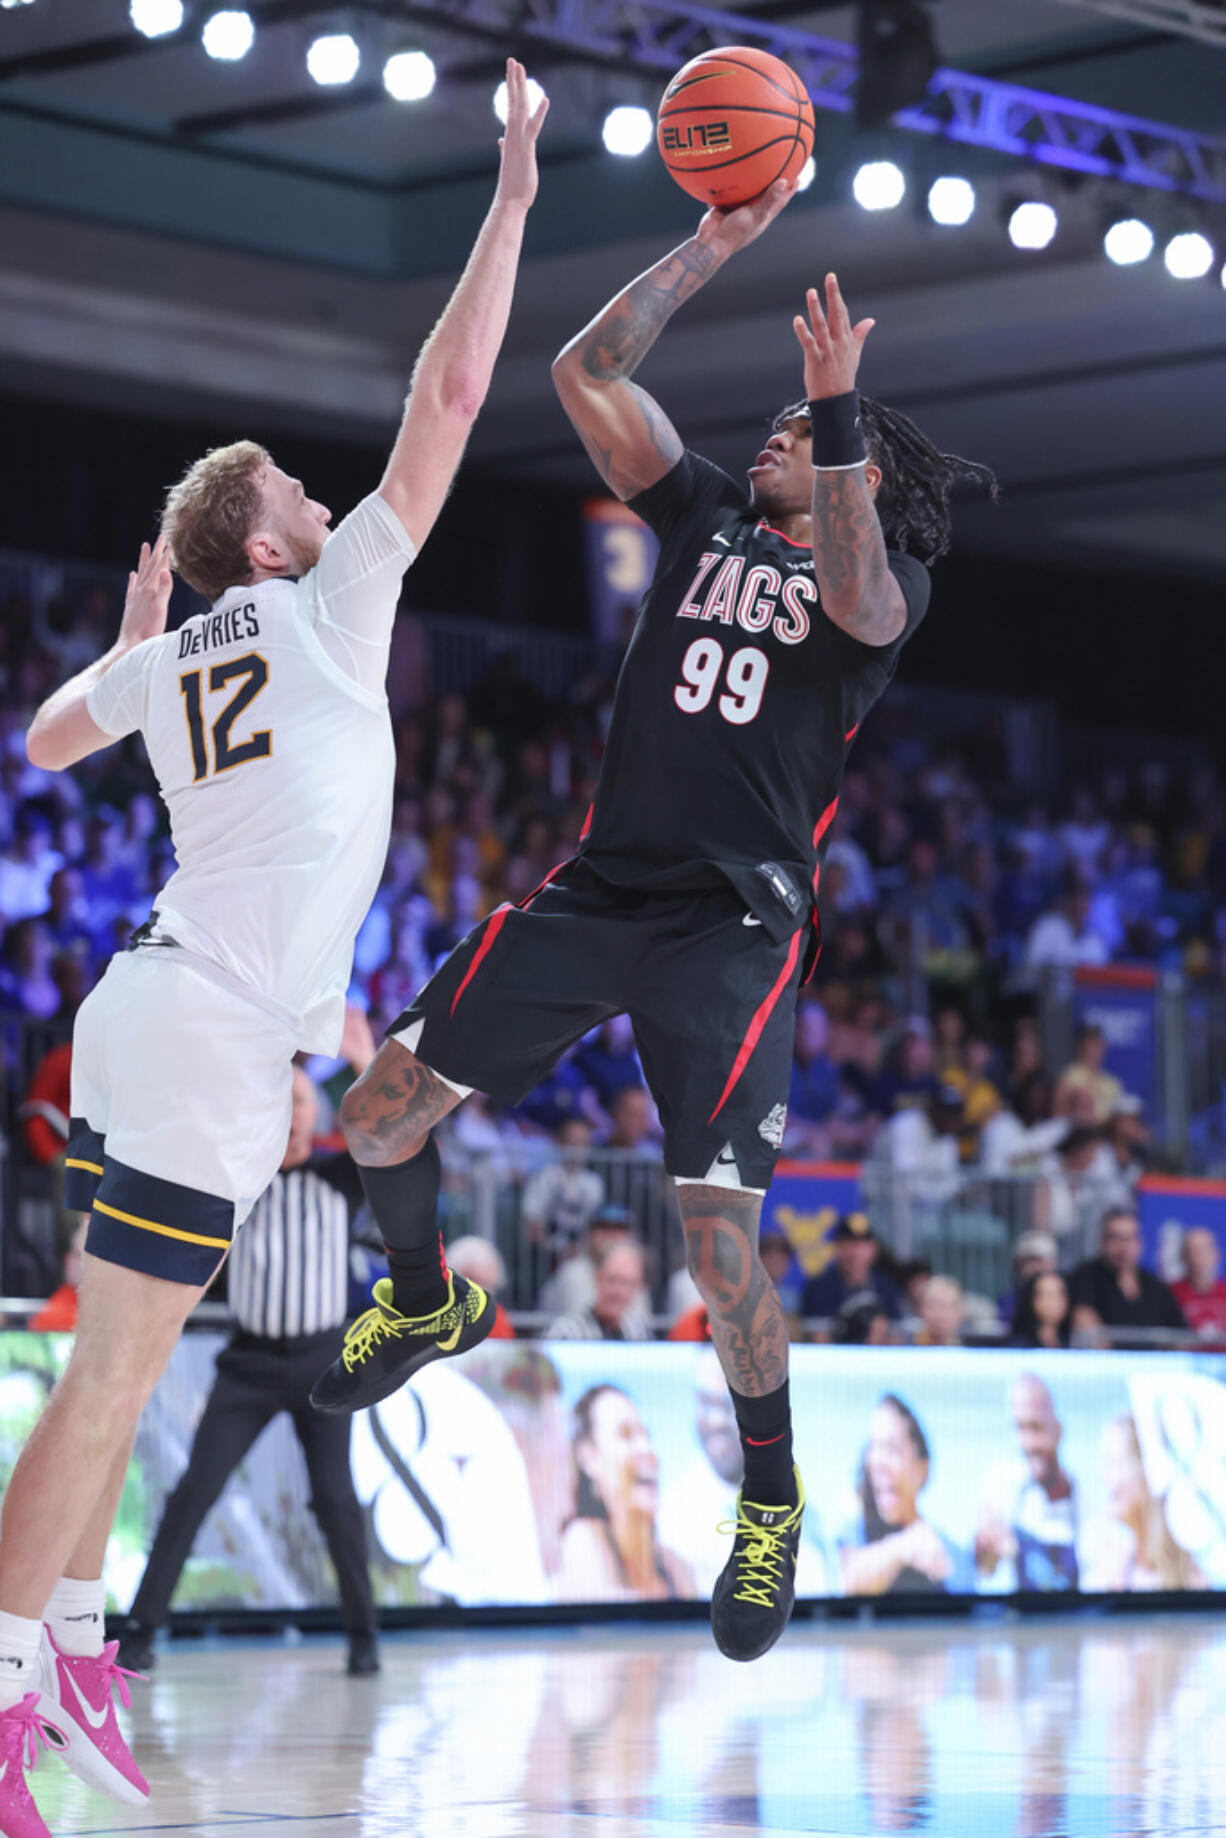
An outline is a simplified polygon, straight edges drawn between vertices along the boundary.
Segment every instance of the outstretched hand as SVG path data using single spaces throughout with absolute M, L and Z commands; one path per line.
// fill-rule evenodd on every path
M 138 566 L 129 576 L 119 641 L 126 646 L 133 646 L 165 632 L 173 581 L 167 537 L 161 534 L 152 548 L 148 543 L 142 544 Z
M 698 238 L 725 259 L 756 240 L 784 209 L 796 192 L 797 182 L 780 179 L 756 197 L 737 207 L 714 207 L 705 214 L 697 231 Z
M 876 322 L 870 318 L 862 320 L 853 327 L 835 275 L 831 273 L 826 276 L 826 309 L 824 313 L 818 290 L 812 287 L 806 292 L 807 319 L 798 313 L 792 322 L 803 353 L 805 395 L 812 401 L 846 394 L 854 388 L 864 345 Z
M 549 107 L 548 97 L 543 97 L 535 111 L 531 109 L 527 74 L 523 65 L 514 59 L 508 59 L 506 68 L 507 100 L 507 118 L 504 133 L 499 142 L 501 157 L 498 197 L 501 201 L 529 208 L 536 197 L 538 185 L 536 144 Z

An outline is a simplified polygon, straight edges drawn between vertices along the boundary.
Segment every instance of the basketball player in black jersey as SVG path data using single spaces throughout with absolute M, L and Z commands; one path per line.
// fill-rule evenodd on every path
M 455 1290 L 440 1254 L 435 1214 L 440 1164 L 428 1131 L 475 1085 L 503 1103 L 522 1098 L 575 1039 L 612 1014 L 628 1011 L 664 1128 L 666 1168 L 675 1177 L 690 1270 L 703 1297 L 740 1428 L 745 1468 L 732 1552 L 714 1593 L 711 1622 L 722 1652 L 754 1659 L 776 1641 L 790 1615 L 804 1494 L 792 1461 L 785 1318 L 756 1250 L 760 1209 L 783 1137 L 797 991 L 817 958 L 817 888 L 850 743 L 928 607 L 929 575 L 912 544 L 931 558 L 948 546 L 948 496 L 960 476 L 985 474 L 935 449 L 908 420 L 857 397 L 856 378 L 871 319 L 852 326 L 833 274 L 793 323 L 803 358 L 805 399 L 780 413 L 744 487 L 692 452 L 631 375 L 674 311 L 773 220 L 791 195 L 784 184 L 738 210 L 708 212 L 696 235 L 621 292 L 555 361 L 559 396 L 602 477 L 659 535 L 660 558 L 620 675 L 601 779 L 580 852 L 520 906 L 499 908 L 462 943 L 395 1026 L 373 1065 L 345 1098 L 342 1121 L 388 1247 L 392 1278 L 314 1394 L 320 1409 L 357 1409 L 388 1393 L 425 1362 L 479 1340 L 493 1316 L 479 1292 Z

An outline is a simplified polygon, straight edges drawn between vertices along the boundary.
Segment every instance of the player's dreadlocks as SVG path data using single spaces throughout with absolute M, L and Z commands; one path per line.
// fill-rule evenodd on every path
M 887 542 L 904 552 L 913 544 L 929 566 L 949 549 L 951 532 L 950 499 L 955 486 L 971 483 L 987 491 L 993 499 L 999 494 L 995 474 L 985 466 L 939 450 L 908 416 L 861 394 L 860 403 L 862 430 L 871 461 L 880 468 L 883 477 L 876 504 Z M 773 424 L 776 430 L 790 420 L 809 417 L 807 401 L 783 409 Z

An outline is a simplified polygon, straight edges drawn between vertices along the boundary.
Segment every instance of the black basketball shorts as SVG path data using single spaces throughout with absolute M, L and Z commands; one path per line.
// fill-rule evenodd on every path
M 615 1013 L 629 1013 L 646 1077 L 664 1126 L 666 1168 L 675 1178 L 762 1190 L 769 1185 L 783 1135 L 791 1073 L 795 1003 L 801 972 L 803 928 L 777 943 L 731 888 L 675 895 L 642 895 L 611 888 L 581 863 L 571 863 L 523 906 L 501 906 L 463 940 L 388 1033 L 452 1083 L 481 1090 L 501 1105 L 515 1104 L 546 1076 L 570 1045 Z

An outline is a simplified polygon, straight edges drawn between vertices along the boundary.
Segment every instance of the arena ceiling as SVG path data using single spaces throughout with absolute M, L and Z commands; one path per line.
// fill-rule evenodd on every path
M 370 439 L 390 436 L 413 357 L 463 260 L 488 196 L 496 155 L 491 96 L 507 51 L 523 56 L 552 96 L 540 192 L 505 359 L 472 446 L 472 463 L 498 475 L 585 486 L 591 475 L 549 388 L 548 360 L 609 293 L 685 234 L 697 215 L 653 157 L 620 161 L 602 149 L 599 124 L 611 103 L 657 101 L 670 45 L 660 0 L 360 0 L 328 7 L 301 0 L 247 0 L 257 39 L 241 63 L 212 62 L 200 48 L 200 24 L 221 0 L 189 0 L 184 27 L 160 40 L 133 31 L 126 0 L 6 0 L 0 11 L 0 386 L 164 415 L 184 413 Z M 806 285 L 834 266 L 856 308 L 876 317 L 865 386 L 914 413 L 944 444 L 995 465 L 1008 492 L 998 510 L 967 507 L 962 541 L 997 552 L 1226 573 L 1226 289 L 1217 283 L 1226 244 L 1226 80 L 1226 39 L 1215 0 L 931 0 L 926 9 L 942 68 L 998 92 L 1038 90 L 1079 106 L 1088 120 L 1138 115 L 1198 141 L 1201 184 L 1180 164 L 1147 185 L 1107 176 L 1124 158 L 1115 139 L 1105 161 L 1054 156 L 1037 129 L 1025 159 L 989 132 L 960 145 L 916 125 L 866 129 L 830 94 L 818 116 L 817 177 L 768 237 L 726 270 L 672 324 L 642 372 L 692 443 L 735 470 L 755 452 L 764 414 L 799 389 L 790 318 Z M 1160 237 L 1194 226 L 1217 240 L 1214 272 L 1202 281 L 1174 281 L 1156 257 L 1136 268 L 1113 268 L 1101 250 L 1104 224 L 1120 214 L 1146 217 Z M 734 13 L 803 43 L 820 34 L 832 85 L 858 39 L 855 7 L 747 0 Z M 850 175 L 863 160 L 888 154 L 907 171 L 909 196 L 896 211 L 869 215 L 850 200 Z M 414 105 L 391 102 L 378 79 L 385 56 L 408 45 L 429 51 L 440 73 L 433 96 Z M 344 89 L 320 90 L 306 73 L 306 47 L 324 31 L 350 31 L 363 52 L 358 77 Z M 1003 218 L 1022 195 L 1043 195 L 1059 210 L 1060 231 L 1044 252 L 1023 254 L 1009 244 Z M 974 179 L 979 206 L 966 227 L 936 228 L 922 204 L 931 178 L 946 170 Z M 731 8 L 709 7 L 708 43 L 744 35 L 719 29 Z M 1047 130 L 1084 151 L 1091 139 L 1043 115 Z

